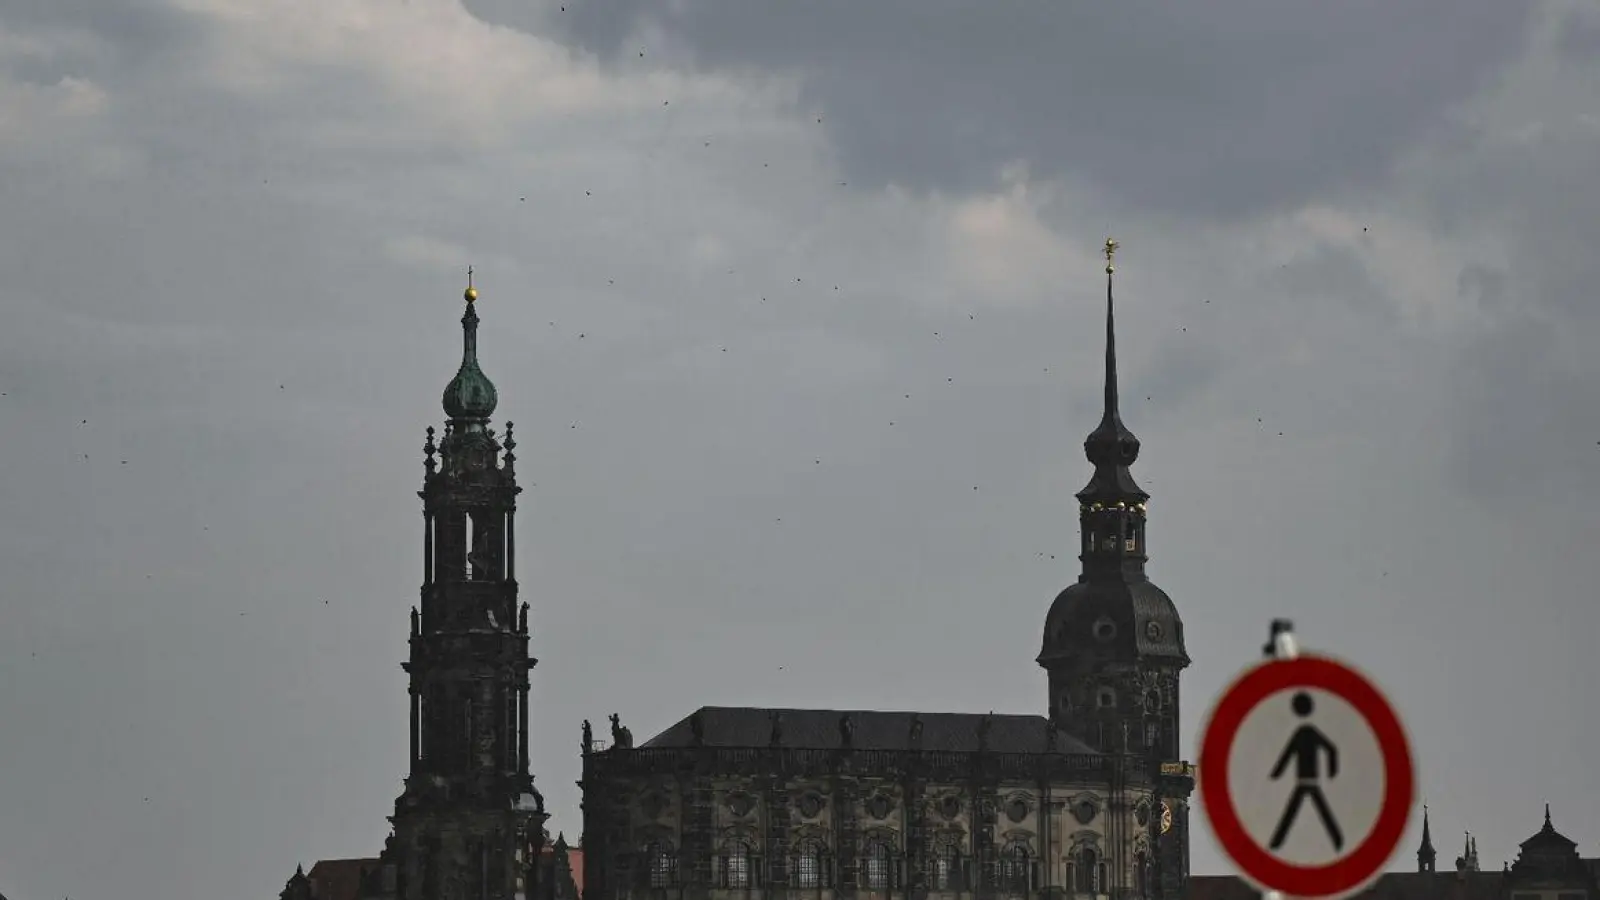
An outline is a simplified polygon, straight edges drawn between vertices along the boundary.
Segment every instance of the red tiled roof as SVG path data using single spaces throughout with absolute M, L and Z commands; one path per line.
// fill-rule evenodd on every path
M 307 874 L 315 900 L 359 900 L 362 872 L 375 870 L 381 863 L 378 858 L 360 858 L 355 859 L 319 860 Z
M 582 898 L 584 887 L 584 875 L 583 850 L 579 847 L 569 847 L 567 852 L 569 865 L 578 897 Z M 554 847 L 547 845 L 541 850 L 541 855 L 554 855 Z

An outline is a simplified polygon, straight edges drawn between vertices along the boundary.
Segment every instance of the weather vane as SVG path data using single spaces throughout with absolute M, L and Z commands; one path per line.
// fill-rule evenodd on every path
M 1114 256 L 1120 246 L 1119 242 L 1111 238 L 1107 238 L 1104 245 L 1104 255 L 1107 262 L 1106 271 L 1109 275 L 1114 272 Z

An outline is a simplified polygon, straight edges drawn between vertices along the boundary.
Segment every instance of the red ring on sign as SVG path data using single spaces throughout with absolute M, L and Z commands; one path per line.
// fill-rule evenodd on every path
M 1205 729 L 1196 776 L 1205 809 L 1220 846 L 1248 879 L 1269 890 L 1307 898 L 1327 897 L 1351 892 L 1377 875 L 1393 854 L 1403 836 L 1414 801 L 1414 772 L 1409 744 L 1397 715 L 1376 687 L 1357 671 L 1325 657 L 1304 656 L 1293 659 L 1269 661 L 1243 674 L 1220 698 Z M 1369 835 L 1359 846 L 1336 861 L 1319 867 L 1296 866 L 1271 854 L 1250 835 L 1241 820 L 1231 794 L 1228 767 L 1235 738 L 1246 716 L 1268 697 L 1291 688 L 1316 688 L 1335 694 L 1355 708 L 1373 731 L 1384 760 L 1385 785 L 1381 808 Z

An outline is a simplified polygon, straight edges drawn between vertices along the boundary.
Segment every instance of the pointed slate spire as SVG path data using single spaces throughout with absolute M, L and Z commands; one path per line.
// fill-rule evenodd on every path
M 1119 245 L 1115 240 L 1108 239 L 1103 247 L 1107 263 L 1106 330 L 1103 416 L 1098 426 L 1087 438 L 1084 445 L 1086 456 L 1096 469 L 1089 483 L 1077 496 L 1082 503 L 1139 503 L 1148 499 L 1148 495 L 1135 482 L 1128 468 L 1138 458 L 1140 447 L 1139 439 L 1125 426 L 1120 417 L 1117 362 L 1116 358 L 1113 277 L 1115 269 L 1114 257 Z
M 1436 858 L 1436 852 L 1431 837 L 1431 830 L 1428 807 L 1424 804 L 1424 819 L 1421 840 L 1417 853 L 1419 872 L 1435 872 Z

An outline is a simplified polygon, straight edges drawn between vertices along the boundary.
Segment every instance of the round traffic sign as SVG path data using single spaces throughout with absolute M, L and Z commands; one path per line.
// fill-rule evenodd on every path
M 1410 746 L 1399 718 L 1378 688 L 1357 670 L 1326 657 L 1307 655 L 1295 658 L 1270 660 L 1245 671 L 1219 698 L 1202 732 L 1197 782 L 1205 811 L 1219 844 L 1246 879 L 1265 891 L 1279 891 L 1295 897 L 1331 900 L 1358 892 L 1380 873 L 1401 841 L 1415 801 L 1415 776 Z

